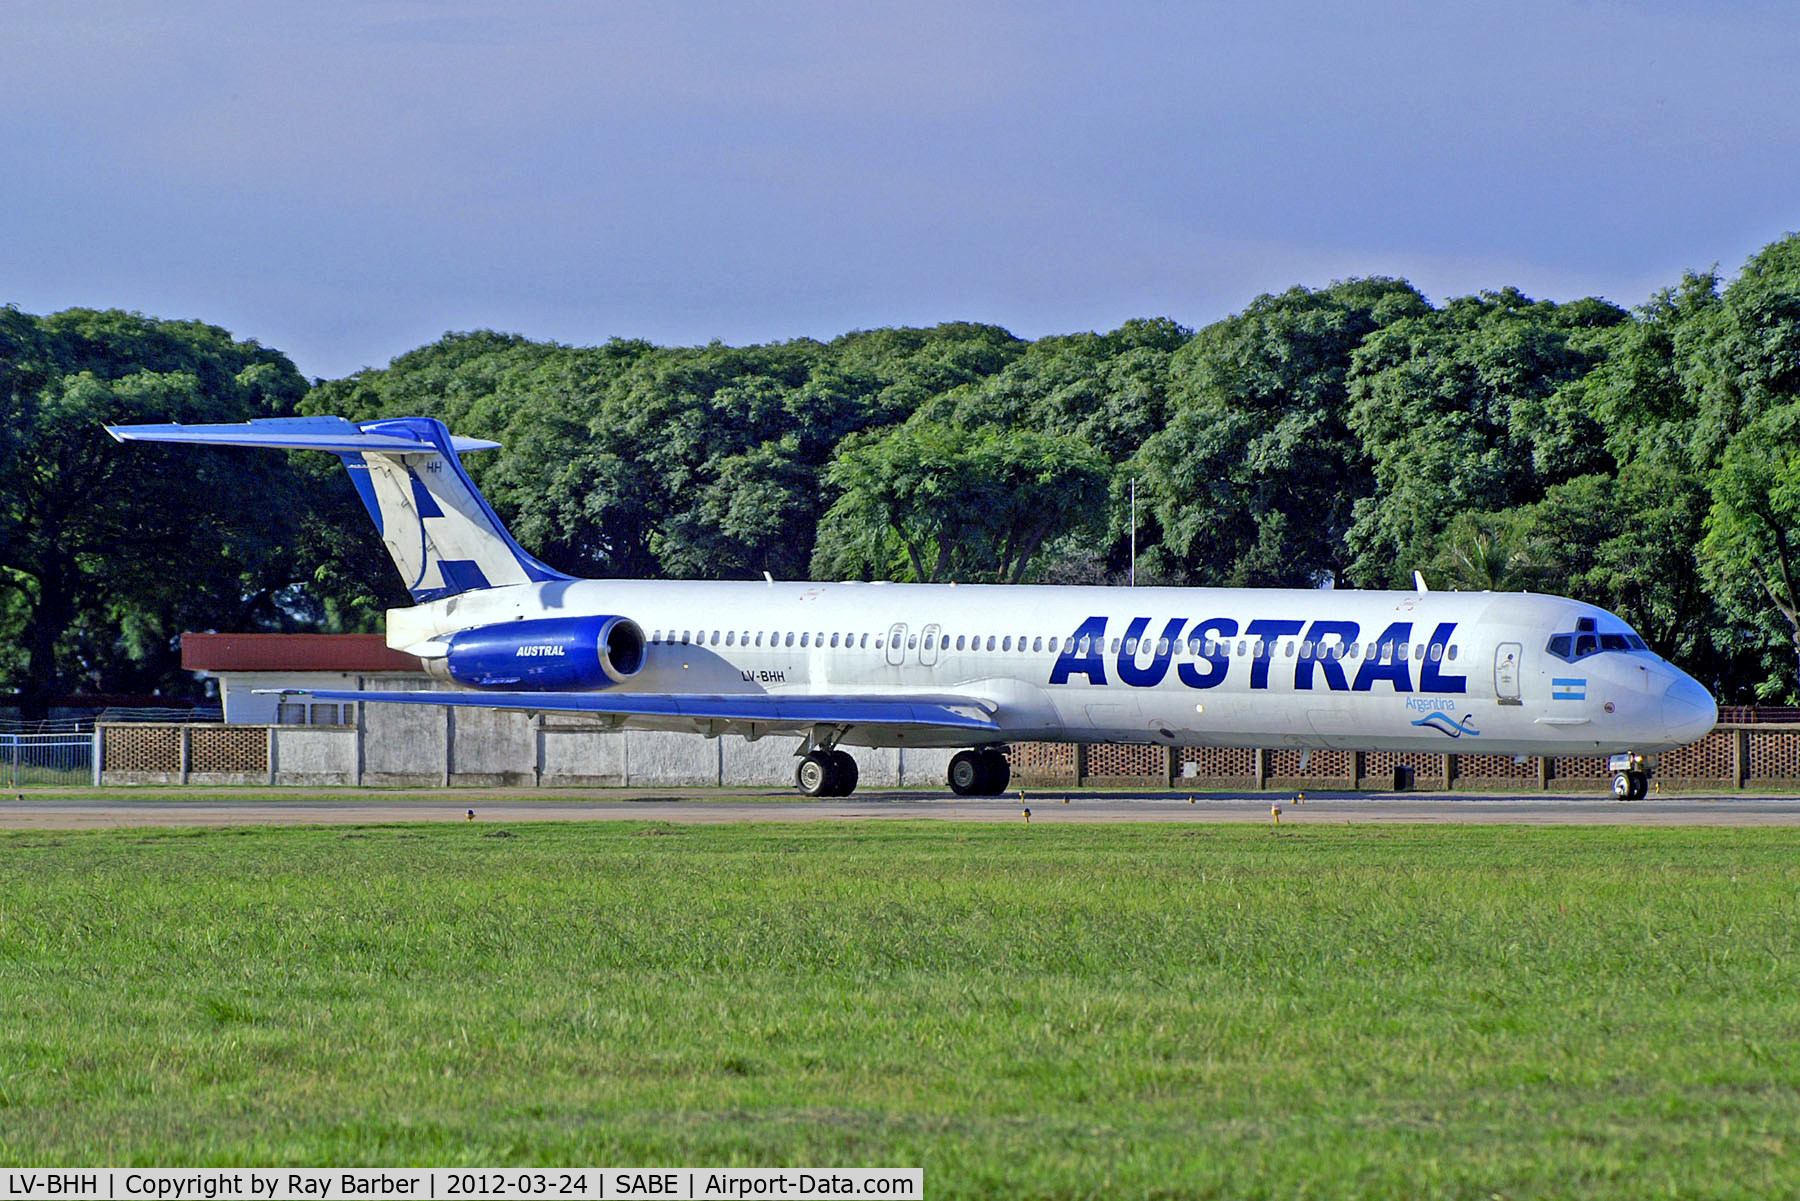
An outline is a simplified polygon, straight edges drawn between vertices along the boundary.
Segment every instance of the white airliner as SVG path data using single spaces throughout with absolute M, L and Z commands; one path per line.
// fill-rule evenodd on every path
M 340 455 L 417 604 L 388 612 L 388 645 L 416 656 L 456 690 L 316 692 L 323 699 L 589 713 L 611 724 L 744 737 L 798 735 L 796 783 L 809 796 L 849 795 L 859 773 L 845 746 L 966 748 L 951 760 L 948 785 L 959 795 L 998 795 L 1011 778 L 1004 744 L 1023 740 L 1550 755 L 1608 755 L 1619 797 L 1644 797 L 1657 753 L 1694 741 L 1715 725 L 1717 708 L 1704 687 L 1656 654 L 1621 619 L 1592 605 L 1547 595 L 1478 592 L 1132 588 L 572 579 L 520 549 L 465 473 L 458 454 L 497 445 L 453 436 L 436 419 L 406 418 L 362 423 L 324 416 L 232 424 L 109 426 L 115 439 L 326 451 Z

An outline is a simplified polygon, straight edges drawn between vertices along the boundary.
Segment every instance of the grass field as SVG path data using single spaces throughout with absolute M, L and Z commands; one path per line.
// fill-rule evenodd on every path
M 1800 829 L 839 825 L 475 825 L 0 834 L 0 1161 L 10 1164 L 923 1165 L 929 1195 L 1314 1197 L 1796 1196 L 1800 1182 Z

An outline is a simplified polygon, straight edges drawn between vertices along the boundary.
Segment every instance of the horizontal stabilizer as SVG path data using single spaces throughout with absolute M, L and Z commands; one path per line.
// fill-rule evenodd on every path
M 334 453 L 431 453 L 437 449 L 422 437 L 411 436 L 409 431 L 370 432 L 342 417 L 316 417 L 261 419 L 243 423 L 185 425 L 178 423 L 151 425 L 107 426 L 107 432 L 120 442 L 147 441 L 216 446 L 327 451 Z M 501 443 L 452 435 L 450 445 L 457 453 L 498 448 Z
M 395 418 L 359 424 L 338 416 L 263 419 L 229 424 L 108 426 L 109 435 L 122 442 L 167 442 L 193 445 L 323 451 L 338 455 L 416 603 L 427 603 L 469 591 L 509 585 L 570 579 L 525 552 L 510 535 L 462 467 L 460 452 L 497 448 L 500 443 L 451 435 L 441 422 L 427 418 Z

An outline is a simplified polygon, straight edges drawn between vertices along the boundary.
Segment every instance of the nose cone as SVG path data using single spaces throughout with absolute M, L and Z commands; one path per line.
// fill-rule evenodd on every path
M 1671 744 L 1684 745 L 1696 741 L 1710 732 L 1717 722 L 1717 708 L 1713 698 L 1704 687 L 1687 675 L 1679 673 L 1665 693 L 1662 704 L 1663 720 L 1667 738 Z

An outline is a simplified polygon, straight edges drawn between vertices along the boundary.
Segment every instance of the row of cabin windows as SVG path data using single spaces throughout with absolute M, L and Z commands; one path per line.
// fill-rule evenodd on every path
M 666 638 L 670 644 L 718 646 L 866 649 L 885 649 L 885 635 L 769 631 L 766 644 L 763 631 L 669 631 Z M 1379 658 L 1380 662 L 1406 658 L 1456 661 L 1458 646 L 1438 643 L 1346 643 L 1304 641 L 1282 643 L 1285 657 L 1308 659 Z M 1007 636 L 925 635 L 925 650 L 984 651 L 1018 652 L 1057 653 L 1072 641 L 1051 637 Z M 1185 644 L 1164 638 L 1155 641 L 1155 654 L 1160 657 L 1185 650 L 1194 657 L 1266 657 L 1268 644 L 1260 640 L 1238 640 L 1188 639 Z M 1139 638 L 1113 638 L 1100 652 L 1136 655 L 1141 647 Z M 1079 655 L 1095 653 L 1090 638 L 1081 638 L 1074 652 Z M 921 636 L 914 634 L 907 638 L 907 649 L 917 649 Z M 659 630 L 652 634 L 652 643 L 665 642 L 665 634 Z M 1144 639 L 1141 648 L 1148 649 L 1151 641 Z

